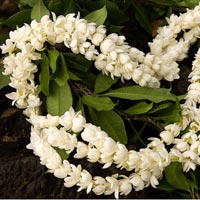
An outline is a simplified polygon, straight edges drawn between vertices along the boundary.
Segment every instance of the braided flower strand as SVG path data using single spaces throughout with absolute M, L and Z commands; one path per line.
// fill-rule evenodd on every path
M 108 75 L 120 77 L 127 80 L 131 79 L 141 86 L 159 87 L 161 78 L 170 81 L 179 78 L 177 61 L 183 60 L 187 55 L 190 45 L 196 41 L 200 34 L 199 26 L 200 12 L 200 6 L 196 6 L 193 10 L 189 10 L 180 16 L 172 15 L 168 20 L 169 25 L 159 29 L 156 37 L 149 45 L 151 51 L 145 55 L 142 51 L 128 45 L 124 36 L 119 36 L 115 33 L 106 36 L 106 29 L 103 25 L 97 27 L 95 23 L 88 23 L 86 20 L 72 14 L 57 17 L 52 13 L 52 21 L 48 16 L 44 16 L 40 22 L 33 20 L 30 25 L 26 24 L 14 31 L 10 32 L 10 37 L 1 47 L 2 51 L 6 56 L 3 61 L 5 75 L 10 75 L 10 86 L 17 90 L 7 95 L 18 108 L 24 109 L 24 113 L 32 126 L 31 131 L 30 143 L 27 148 L 32 149 L 35 155 L 40 157 L 41 164 L 45 165 L 56 177 L 63 178 L 65 187 L 79 186 L 78 191 L 86 189 L 87 193 L 91 191 L 98 195 L 104 194 L 108 195 L 114 193 L 116 198 L 120 195 L 128 195 L 133 190 L 141 190 L 150 185 L 154 187 L 159 184 L 164 169 L 172 162 L 178 161 L 183 163 L 183 171 L 195 170 L 196 166 L 200 164 L 200 142 L 198 134 L 200 127 L 199 109 L 197 105 L 200 100 L 200 77 L 199 73 L 200 51 L 198 51 L 189 77 L 191 82 L 185 102 L 182 106 L 182 122 L 167 125 L 160 134 L 160 138 L 149 138 L 150 142 L 147 147 L 136 151 L 127 149 L 125 145 L 115 141 L 98 127 L 86 122 L 83 116 L 72 108 L 61 116 L 53 116 L 49 114 L 42 116 L 40 109 L 42 102 L 37 93 L 38 86 L 35 82 L 35 73 L 39 70 L 35 62 L 41 59 L 41 54 L 46 48 L 46 42 L 53 46 L 61 42 L 74 53 L 84 55 L 86 59 L 93 61 L 96 68 Z M 56 150 L 57 148 L 64 151 L 68 154 L 74 154 L 74 158 L 79 159 L 86 157 L 89 162 L 100 162 L 105 169 L 113 164 L 118 168 L 124 169 L 130 172 L 129 176 L 114 174 L 105 178 L 98 176 L 94 177 L 80 165 L 76 166 L 70 163 L 67 159 L 63 159 Z M 183 38 L 177 39 L 178 34 L 183 30 Z M 78 141 L 77 135 L 80 131 L 82 141 Z M 166 145 L 172 145 L 171 149 L 167 152 Z M 187 128 L 187 133 L 181 133 Z

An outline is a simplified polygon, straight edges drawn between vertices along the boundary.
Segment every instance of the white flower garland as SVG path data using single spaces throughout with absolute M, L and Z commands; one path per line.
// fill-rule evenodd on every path
M 145 55 L 142 51 L 128 45 L 125 41 L 125 37 L 114 33 L 107 36 L 105 26 L 98 26 L 94 23 L 88 23 L 85 19 L 81 19 L 73 14 L 57 17 L 52 13 L 53 21 L 48 16 L 44 16 L 40 22 L 32 21 L 30 25 L 26 24 L 14 31 L 10 32 L 10 37 L 1 47 L 3 54 L 7 54 L 3 61 L 5 75 L 10 75 L 10 86 L 17 90 L 7 95 L 18 108 L 22 108 L 32 126 L 31 131 L 31 141 L 27 148 L 32 149 L 40 158 L 41 164 L 45 165 L 56 177 L 63 178 L 65 187 L 79 186 L 78 191 L 86 189 L 88 194 L 91 190 L 98 195 L 104 194 L 108 195 L 114 193 L 116 198 L 120 195 L 128 195 L 133 190 L 141 190 L 150 185 L 154 187 L 159 184 L 158 180 L 162 177 L 163 170 L 172 162 L 178 161 L 182 163 L 184 171 L 195 170 L 196 165 L 200 164 L 200 137 L 197 133 L 200 129 L 200 117 L 197 105 L 200 101 L 200 50 L 198 51 L 189 77 L 191 82 L 185 102 L 182 106 L 182 122 L 167 125 L 160 134 L 160 138 L 150 138 L 151 142 L 144 148 L 137 151 L 129 150 L 122 144 L 116 142 L 98 127 L 86 122 L 80 112 L 75 112 L 72 108 L 61 116 L 53 116 L 49 114 L 45 116 L 40 115 L 40 107 L 42 103 L 36 91 L 37 87 L 34 80 L 38 67 L 33 61 L 41 60 L 41 52 L 45 50 L 45 42 L 51 44 L 62 43 L 75 54 L 83 54 L 86 59 L 94 61 L 95 67 L 111 77 L 117 76 L 127 80 L 131 79 L 142 86 L 160 87 L 159 81 L 164 78 L 169 81 L 179 78 L 179 70 L 177 62 L 185 58 L 191 44 L 195 42 L 200 35 L 199 21 L 200 17 L 200 5 L 179 16 L 173 15 L 168 19 L 169 25 L 159 29 L 156 38 L 149 44 L 151 51 Z M 80 165 L 76 166 L 72 164 L 67 160 L 62 160 L 55 148 L 63 149 L 68 153 L 76 150 L 74 158 L 81 159 L 85 157 L 92 163 L 99 162 L 106 168 L 113 164 L 117 167 L 131 172 L 129 176 L 115 174 L 104 178 L 99 176 L 94 177 Z M 77 140 L 76 132 L 81 132 L 82 142 Z M 177 35 L 182 31 L 184 36 L 177 41 Z M 174 144 L 168 152 L 164 146 Z M 178 136 L 187 127 L 188 131 L 184 135 Z

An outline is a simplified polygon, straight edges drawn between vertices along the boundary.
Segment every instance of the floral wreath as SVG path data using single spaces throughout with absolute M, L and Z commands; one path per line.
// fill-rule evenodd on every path
M 87 59 L 94 62 L 95 68 L 112 77 L 116 76 L 126 80 L 132 80 L 141 86 L 146 86 L 156 88 L 160 87 L 160 79 L 171 81 L 179 78 L 179 70 L 177 62 L 184 59 L 187 55 L 190 45 L 194 43 L 200 35 L 199 21 L 200 17 L 200 4 L 193 9 L 179 16 L 173 15 L 167 19 L 168 25 L 160 28 L 152 43 L 149 43 L 150 52 L 146 54 L 139 50 L 126 44 L 124 36 L 120 36 L 115 33 L 106 35 L 106 28 L 102 25 L 98 26 L 72 14 L 57 17 L 52 12 L 52 20 L 48 15 L 43 16 L 40 22 L 33 20 L 30 25 L 26 24 L 10 33 L 10 37 L 1 47 L 3 54 L 7 54 L 3 60 L 4 68 L 4 75 L 10 75 L 10 86 L 17 90 L 7 95 L 18 108 L 24 109 L 24 113 L 31 124 L 31 132 L 30 143 L 26 147 L 33 150 L 35 155 L 39 156 L 41 164 L 46 166 L 49 172 L 53 173 L 56 177 L 63 179 L 65 187 L 79 186 L 78 192 L 86 188 L 88 194 L 91 190 L 97 195 L 103 194 L 108 195 L 113 193 L 117 199 L 121 195 L 128 195 L 132 190 L 139 191 L 150 185 L 154 187 L 158 185 L 164 170 L 171 162 L 182 162 L 184 171 L 195 170 L 196 165 L 200 164 L 200 137 L 197 133 L 200 129 L 200 118 L 198 104 L 200 100 L 200 50 L 196 53 L 196 57 L 193 62 L 192 71 L 189 76 L 190 83 L 185 101 L 181 106 L 182 121 L 167 125 L 160 134 L 160 138 L 149 138 L 150 142 L 146 148 L 142 148 L 138 151 L 127 149 L 125 145 L 115 141 L 98 127 L 86 121 L 81 112 L 75 112 L 72 107 L 61 116 L 54 116 L 49 114 L 45 116 L 41 115 L 41 108 L 42 102 L 38 93 L 38 86 L 35 80 L 35 75 L 38 71 L 37 63 L 46 47 L 46 43 L 53 46 L 61 42 L 75 54 L 82 54 Z M 76 166 L 60 156 L 58 149 L 63 150 L 69 154 L 75 151 L 74 158 L 79 159 L 86 158 L 91 163 L 100 162 L 105 169 L 113 164 L 118 168 L 130 171 L 130 176 L 115 174 L 105 177 L 93 176 L 80 165 Z M 183 32 L 182 38 L 178 39 L 178 33 Z M 77 135 L 80 131 L 81 141 L 79 141 Z

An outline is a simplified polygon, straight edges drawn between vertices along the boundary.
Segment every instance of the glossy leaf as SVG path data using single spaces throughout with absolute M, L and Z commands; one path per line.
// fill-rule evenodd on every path
M 106 1 L 106 6 L 108 11 L 108 15 L 107 20 L 113 25 L 120 25 L 128 21 L 129 18 L 127 16 L 119 7 L 118 5 L 111 1 Z
M 76 81 L 80 81 L 82 79 L 77 76 L 77 75 L 70 71 L 68 71 L 69 77 L 70 79 Z
M 109 89 L 112 85 L 118 81 L 118 78 L 113 79 L 109 76 L 103 75 L 101 72 L 97 77 L 95 82 L 94 89 L 94 93 L 100 93 L 105 91 Z
M 20 27 L 21 26 L 25 24 L 23 23 L 30 23 L 31 19 L 30 14 L 31 16 L 31 9 L 25 9 L 27 10 L 23 10 L 16 13 L 11 16 L 6 20 L 2 23 L 10 27 L 15 28 L 16 28 L 16 26 Z
M 161 88 L 151 88 L 136 86 L 127 86 L 129 87 L 124 87 L 113 90 L 110 91 L 104 94 L 104 96 L 116 97 L 119 98 L 131 100 L 147 100 L 157 103 L 168 100 L 172 101 L 176 101 L 176 96 L 169 92 L 169 89 Z
M 62 1 L 60 0 L 50 0 L 48 4 L 48 9 L 53 12 L 58 13 L 59 13 L 62 7 Z
M 157 120 L 161 120 L 169 123 L 171 122 L 171 123 L 180 121 L 181 119 L 181 109 L 179 103 L 175 103 L 177 104 L 174 104 L 168 108 L 167 109 L 163 109 L 163 110 L 159 112 L 159 111 L 153 115 L 153 118 Z
M 84 117 L 85 116 L 85 112 L 84 105 L 82 101 L 82 99 L 83 98 L 79 97 L 75 108 L 76 108 L 77 111 L 81 111 L 81 113 Z
M 65 15 L 71 13 L 75 13 L 76 11 L 76 0 L 63 0 L 62 3 L 62 13 Z
M 83 103 L 99 111 L 107 110 L 111 110 L 115 107 L 115 103 L 113 103 L 113 101 L 108 97 L 101 97 L 88 95 L 84 95 L 82 98 Z
M 66 59 L 67 67 L 68 65 L 69 69 L 75 70 L 79 72 L 87 72 L 91 66 L 92 64 L 92 62 L 87 60 L 85 57 L 79 54 L 67 53 L 65 53 L 63 54 Z
M 111 137 L 116 141 L 118 141 L 124 144 L 126 144 L 128 139 L 127 138 L 126 130 L 125 127 L 124 122 L 122 119 L 115 111 L 111 110 L 110 111 L 106 111 L 96 112 L 96 115 L 98 120 L 98 124 L 102 129 L 103 130 Z
M 28 6 L 32 7 L 38 2 L 34 0 L 20 0 L 20 3 L 24 5 L 28 5 Z
M 72 105 L 72 95 L 70 87 L 67 81 L 66 82 L 64 86 L 60 87 L 56 82 L 52 81 L 50 87 L 50 94 L 47 98 L 46 102 L 48 114 L 49 113 L 53 115 L 57 115 L 59 116 L 63 114 L 64 114 L 65 111 L 69 110 L 69 109 Z
M 40 64 L 41 70 L 39 76 L 40 85 L 39 86 L 41 91 L 47 96 L 49 95 L 49 91 L 50 75 L 49 66 L 49 62 L 48 58 L 44 52 L 42 54 L 42 59 L 40 60 Z
M 150 114 L 151 114 L 162 111 L 162 110 L 169 109 L 172 105 L 173 107 L 174 102 L 168 101 L 164 101 L 166 102 L 162 102 L 158 104 L 154 104 L 152 109 L 147 113 Z
M 148 112 L 148 111 L 152 109 L 153 105 L 153 103 L 149 103 L 142 101 L 144 102 L 140 102 L 131 107 L 124 111 L 126 114 L 131 115 L 144 114 Z
M 146 12 L 139 6 L 137 6 L 132 0 L 132 4 L 134 9 L 135 16 L 138 22 L 141 26 L 142 27 L 149 33 L 152 33 L 152 29 L 151 24 L 147 15 L 146 16 Z
M 107 13 L 106 6 L 101 7 L 103 8 L 94 11 L 90 13 L 86 16 L 84 18 L 89 22 L 94 22 L 98 25 L 97 26 L 104 24 L 105 21 L 107 17 Z
M 59 53 L 57 49 L 53 48 L 54 49 L 48 50 L 48 55 L 50 66 L 53 74 L 56 70 L 57 66 L 57 62 L 59 55 Z
M 63 57 L 62 53 L 60 53 L 60 57 L 57 67 L 56 72 L 54 74 L 54 79 L 59 86 L 61 86 L 65 85 L 66 81 L 69 79 L 69 75 L 67 69 L 67 67 L 64 56 Z
M 1 73 L 5 70 L 4 69 L 3 67 L 0 67 L 0 89 L 1 89 L 9 84 L 10 80 L 10 77 L 6 75 L 6 76 Z
M 190 192 L 190 186 L 191 188 L 190 181 L 185 175 L 183 172 L 182 165 L 181 163 L 175 162 L 177 163 L 173 163 L 166 167 L 165 172 L 166 179 L 168 183 L 176 189 L 180 190 L 184 190 L 185 191 Z
M 37 2 L 32 9 L 31 14 L 31 19 L 35 19 L 36 21 L 40 21 L 41 18 L 45 15 L 50 15 L 50 13 L 48 9 L 46 7 L 43 2 L 43 0 L 38 0 Z
M 95 74 L 89 71 L 87 72 L 80 72 L 74 71 L 72 70 L 73 73 L 82 80 L 83 85 L 87 86 L 89 90 L 90 89 L 92 90 L 94 86 L 94 81 L 95 83 L 96 78 Z

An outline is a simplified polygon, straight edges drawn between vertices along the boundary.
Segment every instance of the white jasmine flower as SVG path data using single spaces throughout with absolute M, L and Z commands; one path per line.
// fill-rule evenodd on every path
M 167 145 L 169 145 L 173 143 L 174 141 L 174 136 L 172 132 L 165 130 L 167 131 L 162 131 L 160 134 L 160 136 Z
M 4 58 L 3 62 L 4 66 L 4 70 L 3 75 L 8 75 L 12 74 L 15 68 L 16 68 L 16 64 L 15 62 L 16 56 L 14 54 L 10 54 L 10 55 Z
M 191 169 L 194 171 L 196 168 L 196 164 L 193 162 L 189 160 L 187 160 L 187 161 L 183 163 L 183 171 L 186 172 L 187 172 Z
M 102 42 L 106 36 L 106 30 L 104 26 L 102 25 L 101 25 L 96 28 L 96 32 L 92 35 L 92 40 L 91 38 L 92 43 L 96 46 L 99 46 Z
M 126 165 L 126 163 L 129 157 L 128 151 L 126 147 L 125 146 L 125 145 L 118 143 L 117 144 L 117 151 L 116 149 L 113 159 L 115 164 L 116 162 L 118 168 L 119 167 L 124 168 Z
M 101 42 L 100 48 L 101 52 L 106 55 L 107 54 L 112 51 L 114 50 L 115 46 L 115 44 L 113 40 L 107 38 L 106 37 L 102 43 Z
M 169 153 L 170 159 L 173 163 L 173 161 L 176 162 L 177 161 L 178 162 L 182 162 L 183 158 L 183 157 L 182 153 L 178 150 L 174 148 L 172 148 Z
M 121 176 L 125 179 L 120 180 L 119 183 L 119 189 L 120 195 L 128 195 L 132 190 L 132 186 L 129 179 L 127 179 L 129 178 L 125 176 Z
M 75 116 L 75 113 L 72 107 L 71 109 L 70 107 L 69 111 L 67 111 L 60 117 L 59 122 L 66 130 L 70 130 L 72 127 L 72 121 Z
M 156 187 L 159 183 L 157 178 L 153 175 L 152 174 L 150 181 L 152 187 L 156 188 Z
M 179 134 L 181 129 L 180 125 L 176 124 L 178 123 L 172 123 L 174 124 L 170 124 L 166 126 L 165 125 L 165 130 L 169 131 L 173 133 L 174 137 L 177 137 Z
M 121 64 L 126 64 L 130 59 L 129 55 L 124 53 L 120 53 L 122 54 L 119 54 L 119 60 Z
M 175 139 L 174 142 L 176 145 L 175 146 L 179 151 L 183 152 L 189 149 L 189 147 L 188 143 L 184 141 L 181 139 Z
M 144 182 L 141 177 L 137 174 L 135 173 L 136 174 L 132 174 L 130 178 L 130 181 L 133 186 L 136 192 L 137 191 L 144 189 Z
M 9 55 L 11 55 L 15 49 L 15 43 L 12 43 L 14 42 L 10 39 L 6 39 L 5 44 L 1 45 L 0 47 L 2 51 L 3 54 L 9 53 Z
M 104 193 L 106 188 L 106 184 L 107 186 L 105 179 L 99 176 L 95 176 L 93 179 L 93 188 L 92 190 L 95 194 L 100 195 Z
M 88 151 L 87 157 L 90 162 L 94 163 L 98 161 L 100 157 L 100 153 L 99 150 L 93 147 L 94 148 L 89 148 Z
M 69 154 L 70 153 L 74 150 L 77 145 L 77 139 L 76 134 L 71 135 L 73 134 L 67 134 L 68 139 L 67 140 L 65 144 L 65 148 L 67 153 Z
M 61 129 L 59 130 L 58 128 L 54 127 L 48 127 L 50 128 L 46 128 L 42 130 L 42 134 L 43 133 L 46 135 L 48 143 L 52 146 L 62 148 L 64 148 L 68 139 L 67 135 L 65 131 Z
M 88 189 L 86 190 L 87 194 L 92 190 L 93 183 L 91 174 L 87 171 L 85 170 L 84 169 L 81 173 L 79 183 L 77 184 L 79 187 L 78 191 L 80 191 L 84 189 Z
M 81 115 L 79 114 L 73 118 L 72 121 L 72 128 L 71 128 L 73 132 L 79 132 L 83 129 L 86 122 L 85 118 Z
M 115 198 L 118 199 L 119 197 L 119 183 L 115 177 L 116 176 L 108 176 L 105 178 L 107 182 L 106 188 L 104 193 L 105 195 L 109 195 L 113 193 L 114 193 Z
M 108 137 L 107 136 L 104 140 L 103 146 L 100 150 L 101 153 L 105 155 L 108 155 L 109 156 L 114 154 L 117 148 L 117 144 L 116 143 L 112 138 Z
M 134 170 L 132 169 L 136 169 L 137 172 L 137 168 L 138 170 L 140 164 L 139 163 L 141 162 L 139 154 L 135 151 L 134 150 L 130 150 L 132 151 L 129 151 L 127 163 L 126 169 L 129 171 Z
M 88 146 L 82 142 L 78 142 L 77 144 L 76 151 L 76 155 L 75 153 L 74 158 L 76 158 L 80 159 L 86 157 L 88 154 Z
M 58 177 L 56 178 L 61 178 L 61 179 L 66 177 L 68 174 L 69 173 L 71 172 L 71 169 L 69 161 L 65 160 L 64 160 L 62 165 L 54 171 L 54 176 Z
M 189 132 L 183 135 L 182 137 L 183 141 L 185 141 L 189 143 L 189 144 L 193 144 L 196 140 L 197 142 L 198 136 L 192 131 L 190 132 Z
M 87 125 L 81 134 L 82 139 L 87 142 L 92 143 L 97 140 L 97 131 L 100 131 L 100 128 L 98 128 L 95 126 L 91 124 L 87 124 Z
M 32 94 L 29 94 L 27 101 L 28 105 L 31 107 L 39 107 L 42 103 L 39 97 Z
M 59 117 L 57 116 L 53 116 L 49 114 L 46 115 L 48 116 L 40 116 L 33 114 L 32 114 L 28 120 L 34 127 L 38 128 L 42 128 L 55 127 L 59 125 Z
M 82 165 L 78 165 L 76 168 L 76 166 L 71 164 L 71 172 L 69 172 L 67 176 L 64 180 L 65 182 L 64 181 L 64 186 L 69 188 L 77 184 L 80 180 L 81 174 L 81 169 L 82 171 L 81 166 Z
M 140 171 L 139 176 L 140 174 L 141 179 L 144 181 L 146 186 L 148 186 L 150 183 L 151 176 L 151 172 L 147 170 L 142 170 L 144 171 Z

